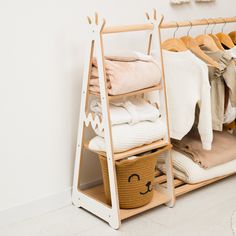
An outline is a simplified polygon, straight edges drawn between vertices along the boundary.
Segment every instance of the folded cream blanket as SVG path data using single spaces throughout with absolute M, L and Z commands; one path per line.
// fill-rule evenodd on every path
M 154 122 L 146 121 L 140 122 L 133 125 L 127 124 L 116 125 L 112 126 L 112 135 L 114 151 L 116 153 L 125 151 L 145 144 L 149 144 L 155 141 L 165 138 L 167 133 L 167 129 L 165 125 L 161 120 L 162 119 L 158 119 Z M 105 151 L 106 149 L 104 137 L 104 133 L 97 130 L 96 131 L 99 136 L 96 136 L 90 140 L 89 145 L 89 149 L 96 151 Z
M 191 184 L 193 184 L 211 179 L 222 176 L 230 174 L 236 173 L 236 160 L 235 160 L 207 169 L 205 169 L 201 167 L 183 154 L 173 150 L 172 153 L 173 164 L 173 168 L 174 176 L 179 179 Z M 162 172 L 166 173 L 166 167 L 164 163 L 165 158 L 164 156 L 160 156 L 157 160 L 157 166 Z
M 110 113 L 111 123 L 112 125 L 128 123 L 133 124 L 135 124 L 141 121 L 156 121 L 161 116 L 159 110 L 155 107 L 157 106 L 152 105 L 142 98 L 137 96 L 133 96 L 133 97 L 126 98 L 110 102 Z M 96 113 L 101 113 L 102 109 L 100 100 L 96 99 L 95 99 L 91 101 L 90 106 L 90 110 Z
M 187 156 L 202 167 L 205 168 L 209 168 L 228 162 L 236 159 L 236 138 L 234 135 L 230 134 L 226 131 L 220 132 L 214 130 L 214 137 L 212 145 L 212 150 L 208 151 L 209 150 L 203 150 L 201 146 L 201 142 L 198 134 L 194 129 L 186 136 L 180 141 L 178 140 L 173 140 L 172 143 L 175 150 L 180 152 Z
M 158 64 L 152 56 L 141 56 L 141 54 L 135 54 L 134 56 L 128 57 L 115 56 L 109 57 L 105 57 L 104 63 L 106 75 L 108 90 L 109 95 L 115 95 L 122 94 L 149 87 L 156 85 L 161 81 L 161 71 Z M 98 72 L 97 65 L 97 60 L 93 58 L 90 85 L 90 91 L 99 92 Z
M 114 125 L 127 123 L 131 123 L 132 119 L 131 115 L 125 108 L 120 106 L 116 106 L 110 103 L 110 115 L 111 125 Z M 90 105 L 90 109 L 92 112 L 99 113 L 101 114 L 102 112 L 101 102 L 99 100 L 95 99 L 91 101 Z

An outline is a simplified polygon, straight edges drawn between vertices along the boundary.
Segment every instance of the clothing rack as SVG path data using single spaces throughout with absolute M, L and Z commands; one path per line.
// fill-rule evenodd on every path
M 213 24 L 213 25 L 217 24 L 221 24 L 232 23 L 236 22 L 236 17 L 225 18 L 221 18 L 222 17 L 218 18 L 213 18 L 205 19 L 201 19 L 186 21 L 168 22 L 163 22 L 160 27 L 162 29 L 167 29 L 179 27 L 197 26 L 200 26 Z
M 74 205 L 85 209 L 109 223 L 114 229 L 118 229 L 122 220 L 162 204 L 166 204 L 170 207 L 174 206 L 175 200 L 173 184 L 172 161 L 170 151 L 172 146 L 170 142 L 169 131 L 167 108 L 167 103 L 164 73 L 162 64 L 162 78 L 159 85 L 125 94 L 114 96 L 108 95 L 105 69 L 104 64 L 104 56 L 103 35 L 107 34 L 140 31 L 148 31 L 148 45 L 147 54 L 150 54 L 151 47 L 161 54 L 159 31 L 159 27 L 163 20 L 163 16 L 158 20 L 155 9 L 152 16 L 148 18 L 148 24 L 141 25 L 106 27 L 105 20 L 99 21 L 97 13 L 94 20 L 88 17 L 90 37 L 87 45 L 82 88 L 82 92 L 77 142 L 76 158 L 75 160 L 73 186 L 72 199 Z M 112 133 L 110 117 L 109 101 L 115 99 L 126 96 L 140 95 L 155 90 L 159 91 L 160 99 L 159 106 L 159 110 L 164 121 L 168 131 L 164 139 L 123 152 L 119 153 L 114 153 L 113 148 Z M 155 181 L 157 188 L 153 189 L 154 193 L 152 201 L 146 205 L 135 209 L 120 209 L 119 204 L 117 184 L 115 162 L 127 157 L 145 152 L 151 150 L 155 150 L 154 154 L 157 156 L 162 153 L 165 155 L 165 163 L 167 171 L 165 178 L 166 182 L 165 186 L 160 186 L 160 180 Z M 88 150 L 88 145 L 86 140 L 85 131 L 91 125 L 92 129 L 97 126 L 103 127 L 105 136 L 106 149 L 106 153 L 96 152 L 97 156 L 100 155 L 106 156 L 108 168 L 109 182 L 111 197 L 111 206 L 106 203 L 102 184 L 85 189 L 81 189 L 81 172 L 84 155 L 84 151 Z M 93 56 L 97 57 L 100 93 L 94 93 L 89 91 L 89 82 Z M 102 117 L 90 112 L 88 108 L 89 96 L 100 98 L 102 109 Z
M 208 25 L 213 24 L 213 25 L 218 24 L 232 23 L 236 22 L 236 17 L 231 17 L 229 18 L 216 18 L 202 19 L 186 21 L 182 21 L 174 22 L 176 21 L 170 22 L 162 22 L 160 26 L 160 29 L 167 29 L 179 27 L 198 26 Z M 148 24 L 132 25 L 120 26 L 104 27 L 101 32 L 103 34 L 108 34 L 125 32 L 140 31 L 149 30 L 153 30 L 154 26 L 154 25 L 150 23 Z
M 167 29 L 183 27 L 188 27 L 210 25 L 231 23 L 235 23 L 236 21 L 236 17 L 231 17 L 223 18 L 222 17 L 218 18 L 200 19 L 199 19 L 187 21 L 167 22 L 163 22 L 161 23 L 159 28 L 160 34 L 160 41 L 161 39 L 161 30 L 163 29 Z M 182 181 L 177 178 L 174 178 L 175 196 L 176 197 L 180 196 L 184 194 L 192 191 L 215 182 L 223 179 L 230 176 L 235 175 L 235 173 L 232 174 L 223 176 L 212 179 L 195 184 L 188 184 Z M 166 180 L 165 176 L 162 172 L 158 172 L 157 175 L 157 179 L 161 179 L 161 184 L 165 186 L 165 182 Z M 163 62 L 163 58 L 161 57 L 161 58 Z
M 168 126 L 167 102 L 166 94 L 163 58 L 161 48 L 161 30 L 179 27 L 198 26 L 213 24 L 223 24 L 236 22 L 236 17 L 228 18 L 223 18 L 205 19 L 177 22 L 163 22 L 163 15 L 159 20 L 155 9 L 152 15 L 146 14 L 148 24 L 117 26 L 108 27 L 105 20 L 99 21 L 97 13 L 93 21 L 90 17 L 88 17 L 90 37 L 87 46 L 83 78 L 82 92 L 79 121 L 76 154 L 73 183 L 72 200 L 74 205 L 86 209 L 107 222 L 115 229 L 119 228 L 122 220 L 162 204 L 172 207 L 175 202 L 175 198 L 186 193 L 209 184 L 226 177 L 224 176 L 206 181 L 196 184 L 187 184 L 177 178 L 173 179 L 172 161 L 170 153 L 171 147 L 169 132 L 165 140 L 146 145 L 121 153 L 113 153 L 112 132 L 110 121 L 109 101 L 120 97 L 141 94 L 156 90 L 160 91 L 160 111 L 166 120 Z M 107 88 L 105 76 L 104 59 L 103 35 L 108 34 L 131 32 L 136 32 L 139 31 L 148 31 L 148 41 L 147 54 L 151 54 L 151 48 L 160 54 L 162 74 L 162 82 L 160 85 L 145 89 L 122 95 L 114 96 L 109 96 L 107 92 Z M 138 154 L 153 149 L 157 149 L 156 155 L 158 155 L 164 152 L 166 157 L 165 163 L 167 170 L 166 175 L 156 170 L 156 177 L 155 182 L 159 184 L 159 189 L 154 196 L 152 202 L 142 207 L 133 209 L 120 209 L 118 196 L 115 166 L 115 162 L 129 156 Z M 81 173 L 84 153 L 88 148 L 86 141 L 85 131 L 91 124 L 91 127 L 104 126 L 106 145 L 106 153 L 96 153 L 102 155 L 106 155 L 108 165 L 111 195 L 111 207 L 105 203 L 104 194 L 102 185 L 91 187 L 84 189 L 81 188 Z M 88 88 L 92 62 L 93 55 L 97 56 L 98 63 L 100 94 L 89 92 Z M 88 108 L 88 101 L 90 96 L 95 96 L 101 99 L 102 107 L 102 117 L 92 114 Z

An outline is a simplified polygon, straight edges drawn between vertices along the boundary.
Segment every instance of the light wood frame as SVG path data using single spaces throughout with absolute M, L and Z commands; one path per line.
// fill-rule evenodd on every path
M 219 17 L 221 18 L 217 18 L 201 19 L 193 20 L 189 21 L 167 22 L 163 22 L 160 27 L 161 29 L 165 29 L 176 28 L 176 25 L 178 25 L 178 27 L 182 27 L 197 26 L 201 26 L 205 25 L 214 24 L 212 25 L 219 24 L 232 23 L 236 22 L 236 17 L 231 17 L 225 18 Z
M 79 124 L 78 131 L 76 157 L 75 161 L 72 198 L 73 204 L 78 207 L 82 207 L 108 222 L 112 228 L 119 229 L 122 220 L 159 205 L 165 204 L 171 207 L 175 204 L 175 197 L 209 184 L 228 176 L 225 176 L 197 184 L 187 184 L 177 179 L 173 180 L 172 160 L 170 152 L 171 148 L 169 132 L 167 105 L 164 68 L 161 47 L 161 29 L 175 28 L 177 22 L 163 23 L 163 17 L 157 19 L 156 9 L 152 16 L 146 13 L 148 24 L 122 26 L 106 27 L 105 20 L 99 21 L 97 13 L 94 20 L 88 17 L 90 35 L 86 52 L 83 80 Z M 133 31 L 148 31 L 149 35 L 147 53 L 150 54 L 152 49 L 160 54 L 162 66 L 162 84 L 158 86 L 127 94 L 125 96 L 130 96 L 156 90 L 160 90 L 161 104 L 160 109 L 165 118 L 168 129 L 168 133 L 165 140 L 131 150 L 124 153 L 114 153 L 112 142 L 112 133 L 110 121 L 109 105 L 109 101 L 121 97 L 119 96 L 108 96 L 105 76 L 104 63 L 103 35 L 108 34 L 127 32 Z M 159 172 L 156 181 L 160 188 L 155 192 L 153 201 L 149 204 L 140 208 L 128 210 L 120 209 L 117 188 L 115 165 L 115 161 L 126 157 L 130 155 L 134 155 L 155 148 L 160 148 L 160 152 L 166 152 L 166 162 L 167 172 L 165 176 Z M 87 146 L 85 139 L 85 130 L 90 124 L 94 129 L 96 126 L 104 129 L 106 144 L 106 154 L 102 153 L 98 154 L 106 155 L 108 164 L 111 194 L 111 198 L 112 206 L 108 206 L 105 202 L 102 184 L 85 190 L 80 189 L 80 178 L 83 155 L 83 151 Z M 88 87 L 95 46 L 97 50 L 100 92 L 99 94 L 89 92 Z M 89 112 L 88 107 L 88 96 L 95 96 L 100 97 L 102 105 L 102 117 L 99 117 Z M 236 22 L 236 17 L 230 18 L 218 18 L 214 19 L 214 24 L 216 24 Z M 190 21 L 192 26 L 206 25 L 210 23 L 207 19 Z M 178 22 L 179 27 L 191 26 L 189 21 Z

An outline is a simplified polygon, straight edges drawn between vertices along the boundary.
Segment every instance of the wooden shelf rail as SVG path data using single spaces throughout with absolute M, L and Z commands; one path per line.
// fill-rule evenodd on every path
M 236 22 L 236 17 L 230 17 L 226 18 L 221 17 L 217 18 L 201 19 L 187 21 L 169 22 L 163 22 L 160 26 L 161 29 L 176 28 L 177 26 L 179 27 L 198 26 L 212 24 L 217 24 L 232 23 Z M 118 26 L 104 27 L 101 33 L 104 34 L 120 33 L 127 32 L 144 31 L 153 30 L 154 26 L 153 24 L 149 23 L 146 24 L 132 25 Z
M 212 24 L 217 24 L 232 23 L 236 22 L 236 17 L 231 17 L 229 18 L 212 18 L 206 19 L 194 20 L 186 21 L 168 22 L 163 22 L 160 27 L 162 29 L 174 28 L 179 27 L 197 26 Z

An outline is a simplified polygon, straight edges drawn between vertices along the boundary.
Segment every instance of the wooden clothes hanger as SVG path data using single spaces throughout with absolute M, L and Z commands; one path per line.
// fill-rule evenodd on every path
M 236 44 L 236 31 L 233 31 L 229 33 L 229 35 L 235 46 Z
M 170 51 L 178 52 L 187 51 L 188 49 L 183 42 L 179 39 L 175 37 L 177 30 L 178 32 L 179 26 L 177 22 L 176 21 L 176 25 L 177 27 L 173 35 L 173 38 L 165 40 L 161 45 L 162 49 L 164 49 Z
M 221 32 L 216 34 L 216 35 L 220 41 L 222 45 L 223 45 L 230 49 L 231 48 L 233 48 L 235 46 L 232 40 L 229 35 L 228 35 L 224 33 L 223 34 L 223 30 L 226 24 L 226 21 L 225 21 L 222 27 L 222 31 Z
M 181 39 L 184 43 L 187 48 L 198 57 L 202 60 L 208 65 L 214 67 L 219 68 L 219 66 L 217 62 L 215 61 L 210 57 L 202 51 L 195 39 L 190 36 L 189 35 L 190 30 L 192 27 L 192 22 L 190 22 L 190 26 L 191 25 L 188 31 L 187 36 L 185 36 L 181 37 Z
M 208 24 L 204 31 L 204 34 L 197 36 L 195 39 L 199 46 L 205 46 L 208 50 L 213 51 L 219 51 L 219 49 L 212 37 L 210 37 L 207 33 L 207 28 L 209 27 L 209 23 L 208 20 L 206 20 Z
M 211 30 L 211 32 L 212 33 L 208 34 L 214 41 L 217 46 L 220 50 L 225 50 L 222 45 L 220 41 L 216 35 L 214 34 L 213 33 L 214 28 L 216 25 L 216 23 L 213 18 L 212 20 L 214 24 Z

